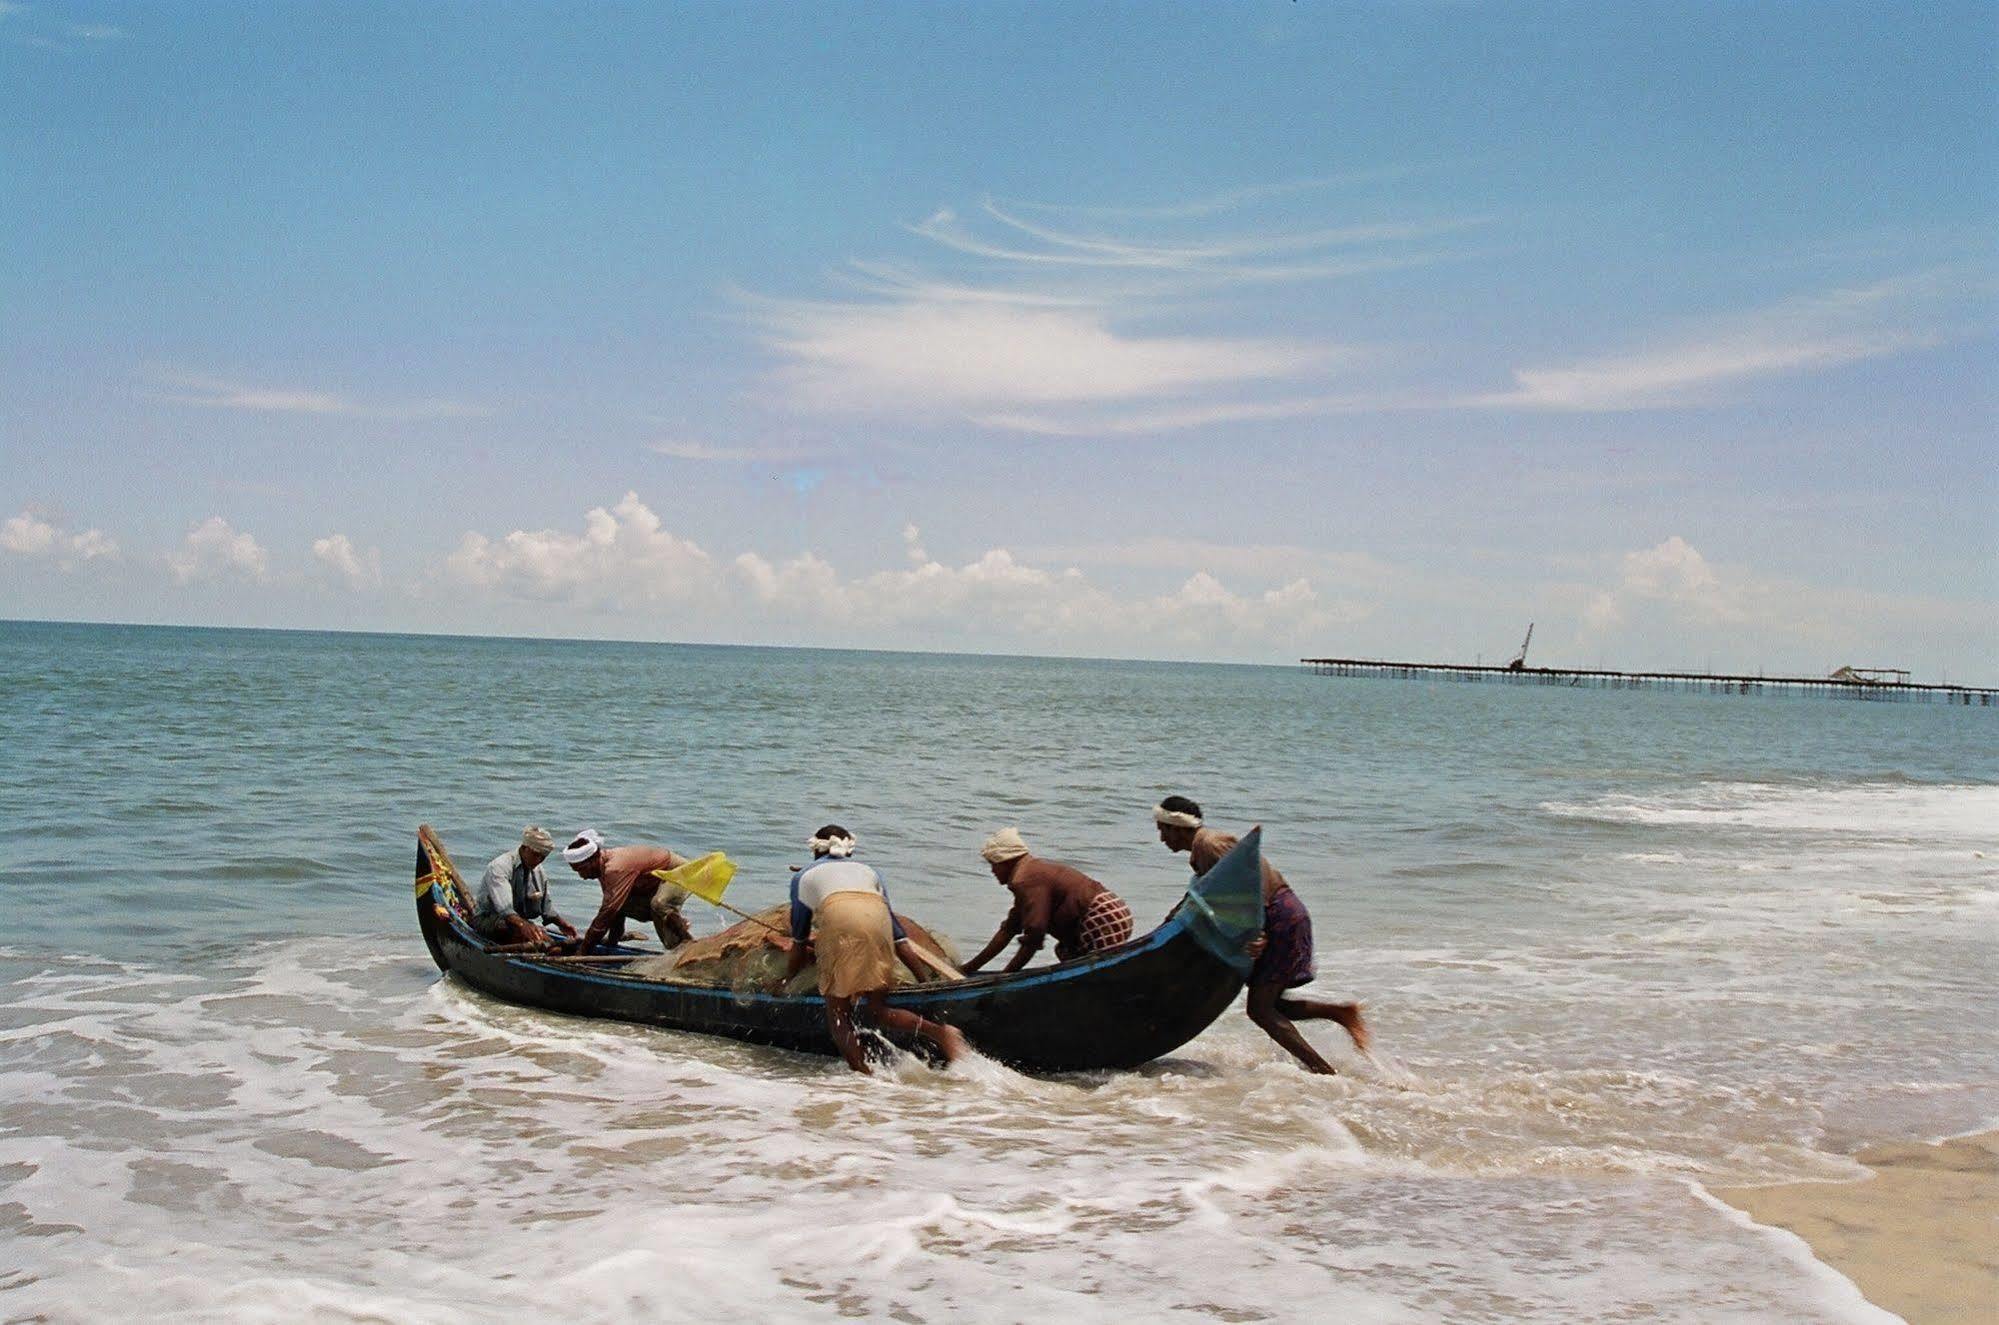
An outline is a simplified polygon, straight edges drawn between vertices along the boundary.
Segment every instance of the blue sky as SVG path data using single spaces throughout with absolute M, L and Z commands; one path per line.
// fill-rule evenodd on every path
M 1997 11 L 1988 5 L 529 6 L 20 5 L 0 12 L 0 106 L 13 126 L 0 181 L 0 615 L 1267 660 L 1318 654 L 1502 656 L 1532 618 L 1541 662 L 1823 669 L 1849 662 L 1999 680 L 1999 483 L 1993 463 Z

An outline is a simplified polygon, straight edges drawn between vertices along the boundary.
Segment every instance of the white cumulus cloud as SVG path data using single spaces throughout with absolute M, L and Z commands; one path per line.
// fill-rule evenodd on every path
M 460 582 L 535 601 L 609 605 L 688 601 L 711 595 L 717 585 L 714 564 L 704 549 L 665 530 L 658 516 L 630 491 L 615 506 L 587 511 L 580 535 L 555 530 L 515 531 L 496 539 L 469 531 L 447 561 L 447 571 Z
M 190 530 L 179 549 L 168 558 L 168 566 L 176 582 L 183 585 L 206 580 L 233 579 L 262 583 L 269 579 L 268 554 L 251 534 L 237 531 L 221 516 L 212 516 Z
M 100 529 L 90 528 L 74 533 L 30 510 L 25 510 L 0 524 L 0 551 L 28 558 L 51 558 L 65 570 L 90 562 L 115 559 L 120 554 L 118 544 Z
M 455 583 L 502 597 L 604 612 L 634 612 L 665 604 L 677 609 L 676 627 L 691 633 L 737 638 L 779 632 L 802 638 L 889 647 L 918 643 L 1076 652 L 1119 652 L 1166 647 L 1234 657 L 1309 641 L 1315 632 L 1355 617 L 1363 608 L 1323 600 L 1308 579 L 1297 577 L 1266 591 L 1240 594 L 1203 569 L 1169 593 L 1128 595 L 1114 592 L 1073 567 L 1038 565 L 1005 548 L 991 548 L 966 563 L 950 564 L 931 556 L 916 525 L 902 528 L 903 565 L 848 575 L 813 551 L 778 558 L 750 549 L 725 560 L 670 532 L 634 492 L 615 505 L 586 512 L 581 531 L 515 531 L 500 537 L 468 532 L 445 566 Z
M 345 533 L 335 533 L 312 542 L 313 557 L 349 588 L 363 590 L 380 587 L 383 578 L 380 550 L 375 548 L 359 549 Z
M 1617 584 L 1594 595 L 1583 609 L 1585 629 L 1598 632 L 1624 623 L 1635 604 L 1663 605 L 1676 617 L 1704 624 L 1719 624 L 1741 615 L 1740 591 L 1726 585 L 1703 555 L 1680 536 L 1674 535 L 1649 548 L 1625 554 Z

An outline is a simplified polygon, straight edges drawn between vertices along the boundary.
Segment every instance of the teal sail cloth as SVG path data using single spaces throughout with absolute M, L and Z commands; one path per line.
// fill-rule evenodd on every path
M 1219 862 L 1190 886 L 1184 904 L 1189 932 L 1214 956 L 1246 976 L 1253 962 L 1244 947 L 1262 928 L 1263 910 L 1260 846 L 1261 826 L 1252 828 Z

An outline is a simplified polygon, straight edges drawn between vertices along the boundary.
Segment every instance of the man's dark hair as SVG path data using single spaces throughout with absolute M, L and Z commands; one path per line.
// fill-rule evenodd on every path
M 852 834 L 842 826 L 835 824 L 828 824 L 818 829 L 813 836 L 822 839 L 838 837 L 851 838 Z
M 1171 812 L 1191 815 L 1196 818 L 1204 818 L 1203 812 L 1198 804 L 1189 798 L 1177 795 L 1166 796 L 1160 803 L 1161 808 Z

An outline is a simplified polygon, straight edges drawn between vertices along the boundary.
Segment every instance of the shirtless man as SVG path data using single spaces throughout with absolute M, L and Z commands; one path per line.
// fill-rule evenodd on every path
M 1293 1024 L 1295 1020 L 1328 1019 L 1346 1028 L 1356 1048 L 1365 1053 L 1371 1040 L 1357 1003 L 1339 1003 L 1288 996 L 1287 991 L 1312 982 L 1315 973 L 1310 913 L 1266 856 L 1262 861 L 1262 880 L 1265 909 L 1263 934 L 1250 945 L 1254 963 L 1249 975 L 1247 1010 L 1252 1021 L 1314 1073 L 1333 1074 L 1335 1069 L 1314 1049 Z M 1188 853 L 1195 876 L 1205 875 L 1237 842 L 1236 836 L 1205 827 L 1200 806 L 1186 797 L 1168 796 L 1153 810 L 1159 838 L 1171 851 Z
M 603 902 L 575 950 L 585 954 L 601 943 L 617 943 L 623 940 L 625 919 L 652 922 L 665 948 L 674 949 L 691 937 L 691 931 L 680 910 L 688 894 L 682 890 L 660 882 L 652 872 L 677 868 L 687 863 L 687 859 L 665 847 L 636 845 L 607 849 L 597 831 L 586 828 L 563 849 L 563 858 L 578 876 L 599 881 Z
M 968 973 L 976 972 L 1019 935 L 1019 949 L 1004 970 L 1010 973 L 1024 968 L 1050 934 L 1057 940 L 1057 961 L 1065 961 L 1129 941 L 1134 930 L 1131 909 L 1104 885 L 1064 863 L 1033 857 L 1016 828 L 1005 828 L 991 835 L 980 851 L 998 882 L 1013 892 L 1015 903 L 988 946 L 962 968 Z

